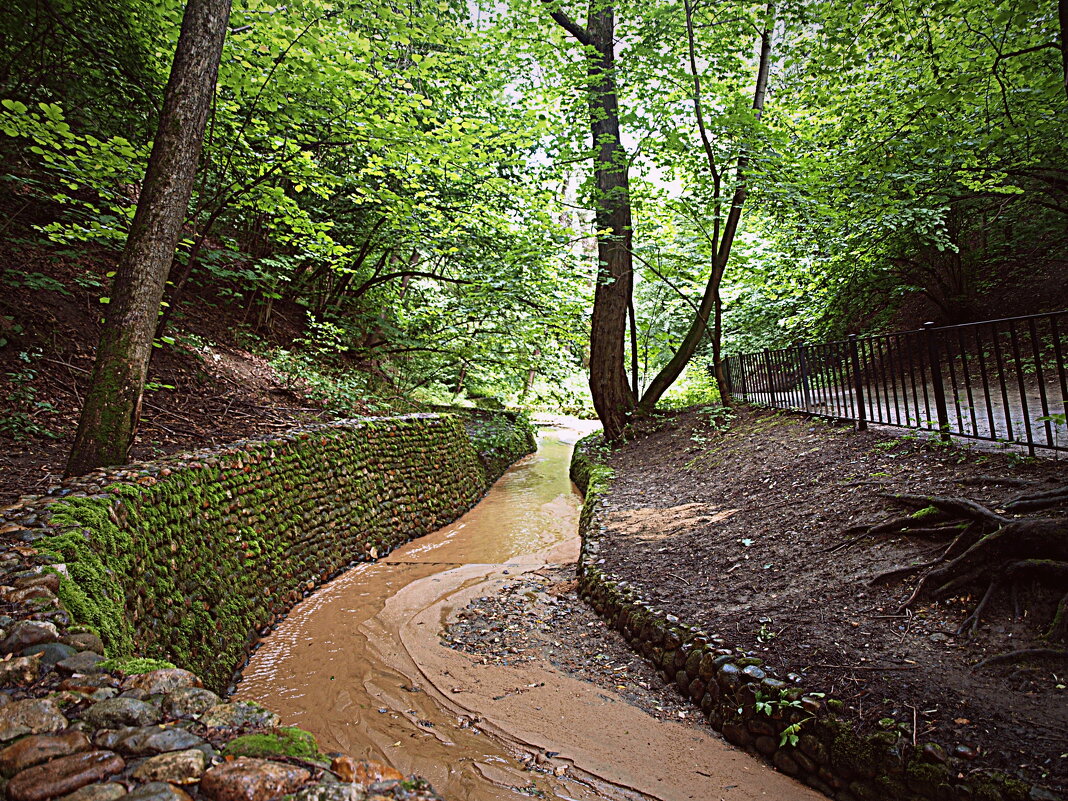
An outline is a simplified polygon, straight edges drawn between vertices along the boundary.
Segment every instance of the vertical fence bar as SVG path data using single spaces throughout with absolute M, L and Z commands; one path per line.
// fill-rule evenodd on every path
M 1035 319 L 1032 318 L 1028 320 L 1036 377 L 1038 384 L 1042 416 L 1046 437 L 1046 445 L 1053 446 L 1053 434 L 1041 356 L 1041 347 Z
M 989 439 L 996 440 L 996 428 L 993 413 L 992 400 L 989 383 L 988 369 L 986 363 L 986 356 L 980 333 L 980 326 L 977 325 L 975 329 L 975 339 L 984 396 L 987 412 L 987 417 L 989 428 Z
M 960 401 L 960 393 L 957 378 L 957 372 L 954 365 L 955 357 L 951 350 L 952 344 L 948 337 L 944 335 L 941 340 L 945 354 L 945 359 L 947 366 L 950 379 L 950 384 L 956 417 L 957 423 L 957 431 L 962 434 L 964 426 Z
M 978 429 L 975 406 L 975 401 L 973 393 L 971 376 L 967 360 L 963 326 L 957 329 L 958 338 L 958 345 L 961 357 L 961 372 L 968 400 L 969 413 L 972 429 L 972 436 L 978 436 Z
M 1020 407 L 1024 425 L 1029 456 L 1035 456 L 1035 447 L 1029 404 L 1027 399 L 1023 365 L 1019 344 L 1018 336 L 1014 325 L 1010 323 L 1008 328 L 1012 353 L 1016 368 L 1018 389 L 1020 394 Z
M 768 406 L 775 406 L 774 399 L 773 376 L 772 370 L 771 350 L 765 348 L 764 355 L 764 362 L 767 379 L 767 384 Z
M 867 419 L 864 406 L 864 385 L 860 370 L 860 362 L 857 337 L 855 334 L 849 336 L 849 351 L 853 375 L 854 391 L 857 412 L 856 419 L 858 430 L 867 430 Z
M 995 357 L 999 373 L 998 378 L 1001 394 L 1005 419 L 1008 441 L 1012 442 L 1016 440 L 1007 390 L 1008 381 L 1006 373 L 1005 362 L 998 330 L 996 323 L 992 322 L 991 328 Z
M 907 355 L 908 363 L 907 367 L 908 375 L 908 380 L 907 385 L 902 388 L 905 395 L 907 404 L 908 388 L 911 387 L 912 407 L 915 412 L 917 426 L 920 422 L 920 409 L 916 381 L 914 351 L 912 344 L 913 337 L 905 333 L 904 338 L 904 349 Z M 907 419 L 907 423 L 912 427 L 913 423 L 910 413 Z M 899 348 L 900 346 L 900 336 L 899 338 Z
M 940 437 L 943 441 L 949 442 L 949 425 L 945 394 L 941 371 L 940 356 L 940 350 L 938 336 L 934 330 L 935 326 L 934 322 L 925 322 L 924 327 L 928 359 L 930 367 L 932 386 L 935 399 Z
M 802 388 L 802 398 L 805 411 L 811 411 L 811 394 L 809 373 L 806 355 L 806 346 L 802 343 L 798 343 L 798 354 Z

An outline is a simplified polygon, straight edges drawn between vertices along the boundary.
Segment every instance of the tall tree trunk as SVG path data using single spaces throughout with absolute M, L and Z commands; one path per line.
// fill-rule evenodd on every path
M 582 28 L 560 11 L 549 12 L 555 21 L 585 46 L 588 78 L 587 96 L 595 158 L 596 198 L 595 221 L 598 232 L 598 267 L 590 339 L 590 386 L 593 403 L 608 441 L 618 441 L 636 403 L 635 393 L 628 381 L 625 361 L 627 318 L 633 286 L 631 209 L 630 205 L 628 159 L 620 138 L 617 88 L 614 61 L 614 7 L 591 1 L 587 27 Z
M 639 412 L 646 413 L 651 412 L 663 394 L 681 374 L 693 356 L 708 327 L 709 315 L 716 311 L 714 351 L 716 376 L 721 395 L 725 393 L 720 352 L 720 288 L 741 217 L 741 211 L 747 195 L 746 172 L 749 159 L 744 146 L 736 165 L 736 183 L 727 217 L 720 233 L 718 211 L 712 245 L 715 250 L 711 270 L 700 305 L 682 342 L 667 364 L 648 385 L 639 405 Z M 763 109 L 770 66 L 776 7 L 774 3 L 768 3 L 765 24 L 761 34 L 760 49 L 753 103 L 754 117 L 759 120 Z M 715 205 L 718 210 L 720 178 L 711 146 L 705 128 L 700 95 L 700 82 L 696 62 L 691 6 L 687 3 L 687 27 L 690 61 L 694 84 L 694 102 L 697 121 L 716 192 Z
M 230 0 L 188 0 L 157 131 L 135 215 L 116 273 L 90 385 L 81 414 L 77 435 L 66 468 L 66 475 L 78 475 L 100 466 L 125 463 L 140 416 L 142 395 L 163 292 L 189 202 L 230 12 Z

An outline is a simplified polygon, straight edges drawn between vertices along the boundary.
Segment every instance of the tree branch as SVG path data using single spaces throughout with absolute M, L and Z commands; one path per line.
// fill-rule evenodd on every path
M 572 35 L 578 42 L 585 46 L 593 46 L 593 40 L 587 30 L 569 18 L 563 11 L 558 10 L 549 11 L 551 18 L 566 31 Z M 542 0 L 548 4 L 552 5 L 552 0 Z

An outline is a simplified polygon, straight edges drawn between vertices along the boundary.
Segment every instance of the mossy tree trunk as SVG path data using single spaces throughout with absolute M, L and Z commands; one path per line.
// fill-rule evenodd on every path
M 90 385 L 80 417 L 77 435 L 66 468 L 66 475 L 79 475 L 99 466 L 125 463 L 140 415 L 141 401 L 163 292 L 187 210 L 230 13 L 231 0 L 188 0 L 154 143 L 130 232 L 117 269 Z

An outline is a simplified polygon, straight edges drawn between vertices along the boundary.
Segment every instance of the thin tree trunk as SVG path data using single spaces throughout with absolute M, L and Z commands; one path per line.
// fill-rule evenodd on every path
M 188 0 L 157 130 L 136 212 L 116 273 L 90 385 L 81 414 L 77 435 L 66 468 L 66 475 L 78 475 L 100 466 L 126 463 L 139 419 L 142 395 L 163 292 L 187 210 L 230 13 L 230 0 Z
M 711 271 L 700 305 L 688 331 L 678 349 L 666 365 L 648 385 L 638 407 L 641 413 L 650 413 L 664 393 L 681 374 L 693 356 L 708 327 L 709 315 L 720 305 L 719 292 L 741 216 L 741 211 L 747 195 L 746 172 L 748 156 L 744 147 L 738 158 L 736 170 L 736 187 L 732 197 L 730 209 L 720 236 L 717 217 L 717 233 L 713 241 L 715 252 Z M 761 34 L 761 43 L 753 105 L 755 119 L 759 119 L 763 110 L 771 56 L 776 5 L 770 2 L 767 7 L 765 26 Z M 695 107 L 704 145 L 717 192 L 719 183 L 714 157 L 705 134 L 700 101 L 700 86 L 693 46 L 693 29 L 689 6 L 687 6 L 687 32 L 690 45 L 690 57 L 695 83 Z M 719 382 L 722 371 L 718 355 L 720 326 L 718 319 L 714 331 L 717 337 L 713 343 L 717 380 L 722 395 L 725 391 L 725 382 Z

